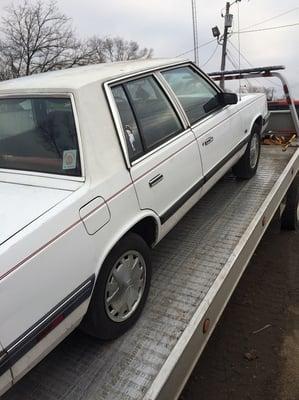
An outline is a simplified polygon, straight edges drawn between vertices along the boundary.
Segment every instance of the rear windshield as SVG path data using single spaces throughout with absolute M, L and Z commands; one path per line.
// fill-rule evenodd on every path
M 0 99 L 0 168 L 22 170 L 64 175 L 81 176 L 81 171 L 78 142 L 71 102 L 69 98 L 33 98 L 18 98 Z

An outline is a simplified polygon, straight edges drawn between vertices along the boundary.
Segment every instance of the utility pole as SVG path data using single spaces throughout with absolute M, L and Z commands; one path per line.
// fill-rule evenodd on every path
M 192 2 L 192 10 L 193 28 L 193 32 L 194 50 L 194 61 L 197 66 L 199 66 L 199 61 L 198 44 L 198 40 L 197 21 L 197 15 L 196 4 L 196 0 L 191 0 Z
M 229 29 L 232 25 L 232 16 L 233 15 L 229 14 L 230 10 L 230 2 L 226 2 L 226 11 L 224 17 L 224 32 L 223 36 L 222 53 L 221 68 L 221 72 L 225 71 L 226 61 L 227 45 L 228 35 L 228 31 Z M 223 90 L 224 88 L 224 76 L 221 77 L 220 86 Z

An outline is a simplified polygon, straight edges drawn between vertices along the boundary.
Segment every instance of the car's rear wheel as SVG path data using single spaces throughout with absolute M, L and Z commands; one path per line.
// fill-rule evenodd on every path
M 251 135 L 245 152 L 241 159 L 237 163 L 233 168 L 233 172 L 236 177 L 240 179 L 249 179 L 254 176 L 257 170 L 260 156 L 260 151 L 261 147 L 260 138 L 259 127 L 256 123 L 253 127 Z
M 121 335 L 129 329 L 137 320 L 144 306 L 148 294 L 151 277 L 151 270 L 150 249 L 144 240 L 138 235 L 134 233 L 129 233 L 117 243 L 106 259 L 101 268 L 94 290 L 87 314 L 82 323 L 82 329 L 87 333 L 100 339 L 105 340 L 113 339 Z

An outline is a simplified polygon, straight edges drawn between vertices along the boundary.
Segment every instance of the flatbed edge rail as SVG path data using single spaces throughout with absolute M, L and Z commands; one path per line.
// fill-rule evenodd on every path
M 167 359 L 149 389 L 144 396 L 144 400 L 173 400 L 178 398 L 213 331 L 234 290 L 249 262 L 251 257 L 288 190 L 296 176 L 299 170 L 299 149 L 297 149 L 289 161 L 283 172 L 278 179 L 238 243 L 222 270 L 198 308 Z

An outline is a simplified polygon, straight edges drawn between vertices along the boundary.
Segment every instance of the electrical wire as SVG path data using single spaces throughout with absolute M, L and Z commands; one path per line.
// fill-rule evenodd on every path
M 231 52 L 227 49 L 227 53 L 226 55 L 231 64 L 234 69 L 238 70 L 238 65 L 236 59 L 232 56 Z
M 229 44 L 233 47 L 235 51 L 237 51 L 239 54 L 243 59 L 250 67 L 254 68 L 254 66 L 244 55 L 232 42 L 231 40 L 228 40 Z M 281 88 L 281 85 L 280 85 L 268 78 L 262 78 L 264 79 L 271 83 L 271 84 L 280 88 Z
M 254 66 L 244 55 L 240 50 L 239 52 L 239 49 L 235 46 L 231 40 L 228 40 L 229 43 L 235 50 L 236 51 L 240 53 L 240 55 L 248 65 L 254 68 Z
M 240 70 L 240 67 L 238 67 L 238 63 L 237 61 L 229 50 L 227 48 L 227 57 L 231 64 L 236 70 Z M 251 86 L 251 84 L 247 78 L 241 78 L 243 79 L 247 82 L 248 86 Z M 240 80 L 239 78 L 239 91 L 240 89 Z M 253 80 L 258 84 L 259 84 L 257 80 Z
M 218 40 L 215 38 L 211 40 L 202 44 L 196 47 L 199 49 L 208 45 L 209 44 L 213 43 L 214 42 Z M 194 51 L 194 48 L 191 49 L 176 56 L 174 57 L 176 58 L 180 57 L 186 54 L 190 53 Z
M 299 10 L 299 7 L 295 7 L 287 11 L 274 16 L 259 22 L 248 26 L 244 28 L 242 29 L 244 30 L 248 30 L 246 29 L 252 28 L 256 26 L 258 26 L 271 21 L 280 17 L 288 14 L 297 10 Z
M 245 80 L 249 88 L 252 87 L 252 82 L 258 87 L 260 87 L 260 83 L 257 79 L 253 78 L 250 78 L 250 80 L 247 78 L 243 77 L 239 79 L 239 91 L 241 94 L 241 79 Z M 235 60 L 232 54 L 231 54 L 229 50 L 227 50 L 228 52 L 228 57 L 232 65 L 235 69 L 238 69 L 238 67 L 236 59 Z
M 206 66 L 212 59 L 215 55 L 217 51 L 219 45 L 217 42 L 216 46 L 211 55 L 204 64 L 200 65 L 200 68 L 202 68 Z
M 237 32 L 233 32 L 233 34 L 240 34 L 258 32 L 273 30 L 285 28 L 290 27 L 299 26 L 299 22 L 297 23 L 284 25 L 271 27 L 267 28 L 263 28 L 254 30 L 244 30 Z

